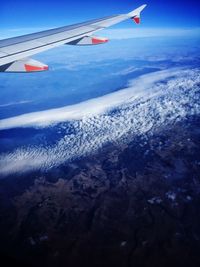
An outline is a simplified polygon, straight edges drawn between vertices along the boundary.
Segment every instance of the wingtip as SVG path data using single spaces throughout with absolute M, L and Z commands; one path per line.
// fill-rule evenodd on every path
M 145 9 L 147 6 L 147 4 L 143 4 L 141 7 L 141 11 Z
M 129 17 L 133 18 L 135 16 L 140 17 L 140 13 L 146 8 L 147 4 L 144 4 L 142 5 L 136 9 L 129 13 L 128 14 Z
M 142 10 L 146 8 L 147 4 L 144 4 L 142 5 L 138 8 L 136 9 L 139 10 L 141 13 Z

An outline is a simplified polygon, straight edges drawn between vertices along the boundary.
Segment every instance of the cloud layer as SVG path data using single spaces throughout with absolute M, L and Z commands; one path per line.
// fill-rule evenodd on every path
M 158 72 L 152 74 L 144 75 L 134 80 L 129 83 L 128 88 L 100 97 L 93 99 L 74 105 L 39 112 L 29 113 L 22 115 L 2 120 L 0 120 L 0 130 L 21 127 L 43 127 L 51 125 L 60 122 L 75 120 L 80 120 L 84 118 L 89 118 L 95 115 L 98 115 L 107 112 L 107 111 L 126 103 L 132 102 L 141 97 L 145 98 L 144 97 L 150 94 L 152 97 L 152 90 L 154 95 L 160 92 L 151 87 L 158 81 L 167 79 L 172 75 L 176 76 L 180 74 L 180 69 L 174 69 L 170 71 L 166 70 Z
M 184 119 L 187 115 L 200 114 L 199 89 L 200 75 L 197 69 L 181 69 L 176 68 L 157 72 L 150 74 L 144 75 L 130 82 L 126 89 L 78 104 L 57 109 L 27 114 L 0 121 L 0 129 L 7 129 L 17 127 L 46 127 L 59 122 L 64 122 L 54 127 L 59 131 L 59 126 L 66 133 L 56 144 L 45 147 L 43 145 L 32 147 L 33 146 L 20 147 L 13 152 L 4 154 L 0 156 L 0 174 L 5 175 L 17 172 L 21 172 L 38 169 L 47 170 L 74 158 L 83 156 L 94 152 L 108 142 L 129 142 L 132 135 L 143 134 L 156 130 L 158 127 L 166 125 L 171 121 Z M 69 131 L 70 126 L 75 131 Z

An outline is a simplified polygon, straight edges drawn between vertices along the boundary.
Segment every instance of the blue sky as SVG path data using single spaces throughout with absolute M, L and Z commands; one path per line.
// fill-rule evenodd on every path
M 54 1 L 46 0 L 35 1 L 31 0 L 1 0 L 0 17 L 0 21 L 1 29 L 16 28 L 53 27 L 65 25 L 79 22 L 94 18 L 96 18 L 119 13 L 125 13 L 145 3 L 148 4 L 148 8 L 144 11 L 142 27 L 154 27 L 163 28 L 161 27 L 170 28 L 191 28 L 200 26 L 200 21 L 199 14 L 200 4 L 198 1 L 190 0 L 170 0 L 166 1 L 162 0 L 141 1 L 135 0 L 122 0 L 118 1 L 114 0 L 103 0 L 99 1 L 89 0 L 75 0 L 71 1 L 61 0 Z M 127 27 L 131 22 L 126 22 L 116 27 Z

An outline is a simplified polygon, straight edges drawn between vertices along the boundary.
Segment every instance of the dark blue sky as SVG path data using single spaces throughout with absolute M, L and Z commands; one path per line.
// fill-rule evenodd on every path
M 0 24 L 2 29 L 9 28 L 17 28 L 24 27 L 22 28 L 38 27 L 59 26 L 84 21 L 89 19 L 96 18 L 119 13 L 125 13 L 145 3 L 149 5 L 144 12 L 143 17 L 143 27 L 181 27 L 183 28 L 188 27 L 200 27 L 200 21 L 199 15 L 200 7 L 200 2 L 197 0 L 153 0 L 149 1 L 135 0 L 103 0 L 99 1 L 91 0 L 74 0 L 70 1 L 66 0 L 55 0 L 57 1 L 45 0 L 36 1 L 30 0 L 1 0 L 0 7 Z M 122 27 L 127 27 L 127 22 L 119 26 Z

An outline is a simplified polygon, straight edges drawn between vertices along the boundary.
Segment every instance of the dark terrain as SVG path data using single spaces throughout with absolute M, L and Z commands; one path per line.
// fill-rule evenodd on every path
M 144 136 L 133 137 L 130 144 L 121 146 L 109 144 L 94 155 L 61 166 L 46 173 L 29 173 L 19 176 L 12 176 L 0 180 L 0 247 L 2 254 L 1 259 L 14 264 L 37 267 L 43 266 L 50 267 L 104 266 L 135 267 L 143 266 L 147 267 L 184 266 L 200 267 L 200 122 L 199 118 L 188 118 L 184 121 L 175 123 L 154 133 L 148 133 Z

